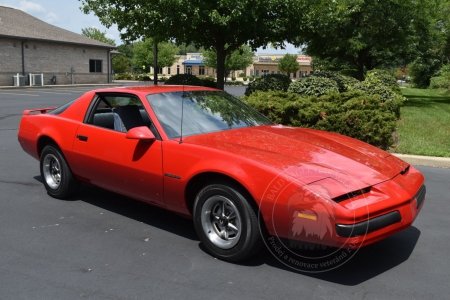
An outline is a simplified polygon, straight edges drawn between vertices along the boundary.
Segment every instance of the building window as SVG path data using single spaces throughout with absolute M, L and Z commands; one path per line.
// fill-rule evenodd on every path
M 177 65 L 177 74 L 180 74 L 180 67 L 181 66 Z
M 295 71 L 293 74 L 293 78 L 297 78 L 297 73 Z
M 254 71 L 256 72 L 256 76 L 259 76 L 259 70 Z
M 163 69 L 164 68 L 160 67 L 158 69 L 158 74 L 163 74 Z
M 279 71 L 278 69 L 277 74 L 281 74 L 280 69 Z
M 102 71 L 102 60 L 89 60 L 89 72 L 101 73 Z
M 275 71 L 271 71 L 271 74 L 275 74 Z
M 199 66 L 199 75 L 205 75 L 205 67 L 203 66 Z
M 250 76 L 253 76 L 254 70 L 252 68 L 250 71 Z
M 168 67 L 167 72 L 168 76 L 169 75 L 171 74 L 171 69 L 172 68 Z

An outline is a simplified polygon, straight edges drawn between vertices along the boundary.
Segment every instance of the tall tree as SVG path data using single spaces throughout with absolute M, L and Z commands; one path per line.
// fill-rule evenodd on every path
M 82 28 L 82 35 L 83 35 L 92 39 L 115 46 L 115 42 L 114 39 L 113 39 L 106 37 L 106 31 L 104 32 L 102 32 L 98 29 L 94 27 L 89 27 L 87 28 Z
M 188 53 L 197 53 L 202 52 L 205 50 L 201 48 L 198 48 L 192 43 L 188 45 L 187 45 L 184 43 L 182 43 L 179 47 L 180 50 L 178 54 L 181 55 L 185 55 Z
M 139 67 L 144 66 L 148 67 L 153 65 L 154 57 L 154 41 L 150 38 L 148 38 L 143 41 L 136 42 L 134 45 L 134 56 L 132 61 L 134 65 Z M 158 44 L 158 59 L 157 66 L 158 68 L 169 67 L 175 63 L 177 59 L 175 56 L 179 50 L 177 46 L 172 43 L 168 42 L 162 42 Z M 158 72 L 155 70 L 155 74 Z
M 133 51 L 134 45 L 132 44 L 122 44 L 118 46 L 117 45 L 117 50 L 125 55 L 127 58 L 132 59 L 134 54 L 133 55 Z
M 307 16 L 310 23 L 315 25 L 309 27 L 308 33 L 299 36 L 298 43 L 306 44 L 306 54 L 325 60 L 352 64 L 358 71 L 358 76 L 361 81 L 364 77 L 364 71 L 373 69 L 384 64 L 392 62 L 399 58 L 407 56 L 412 44 L 411 38 L 414 34 L 414 23 L 416 9 L 420 0 L 387 0 L 383 1 L 375 0 L 337 0 L 325 2 L 319 1 L 311 7 L 312 11 Z
M 254 52 L 252 50 L 248 45 L 243 45 L 226 56 L 223 76 L 226 78 L 229 73 L 233 71 L 240 70 L 244 69 L 253 63 Z M 212 68 L 217 69 L 217 53 L 213 50 L 203 51 L 204 61 L 205 65 Z M 219 78 L 219 73 L 217 73 Z
M 275 46 L 284 46 L 284 41 L 292 42 L 300 33 L 303 16 L 308 10 L 310 0 L 225 0 L 203 1 L 181 0 L 174 1 L 160 0 L 82 0 L 82 10 L 86 13 L 93 12 L 107 28 L 116 23 L 123 41 L 137 40 L 143 37 L 152 37 L 158 42 L 163 41 L 174 40 L 178 43 L 194 43 L 197 48 L 203 47 L 207 50 L 215 50 L 217 57 L 217 74 L 224 74 L 226 56 L 244 44 L 249 44 L 253 50 L 271 43 Z M 224 83 L 222 76 L 218 76 L 218 87 L 223 89 Z
M 121 54 L 121 55 L 113 57 L 112 62 L 113 69 L 115 73 L 123 73 L 129 71 L 130 71 L 130 59 L 127 58 L 125 54 Z
M 415 36 L 413 36 L 414 48 L 410 59 L 409 70 L 413 83 L 416 87 L 425 88 L 429 87 L 431 77 L 436 75 L 443 63 L 447 62 L 449 53 L 448 43 L 450 36 L 448 29 L 450 29 L 450 22 L 448 2 L 444 0 L 416 0 L 420 3 L 420 7 L 416 8 L 415 15 L 416 17 L 414 21 Z
M 300 69 L 300 65 L 297 61 L 297 55 L 286 54 L 279 60 L 278 65 L 278 69 L 282 72 L 288 73 L 287 74 L 288 78 L 289 77 L 291 73 L 295 73 Z

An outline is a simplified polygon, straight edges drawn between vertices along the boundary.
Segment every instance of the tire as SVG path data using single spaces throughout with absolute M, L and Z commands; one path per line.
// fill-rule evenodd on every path
M 56 145 L 52 144 L 44 147 L 41 154 L 40 163 L 40 171 L 47 193 L 51 196 L 58 199 L 66 199 L 74 195 L 79 190 L 80 183 L 73 175 L 60 149 Z
M 196 197 L 194 205 L 194 222 L 195 228 L 200 239 L 205 248 L 214 256 L 223 260 L 234 262 L 242 261 L 258 252 L 261 248 L 263 244 L 258 223 L 258 211 L 244 195 L 247 194 L 239 187 L 230 183 L 211 183 L 200 190 Z

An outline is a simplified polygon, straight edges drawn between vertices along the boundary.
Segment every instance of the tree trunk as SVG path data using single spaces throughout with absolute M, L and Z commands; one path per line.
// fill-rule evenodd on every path
M 364 81 L 364 60 L 363 60 L 361 52 L 358 55 L 357 61 L 358 75 L 358 80 L 363 81 Z
M 217 60 L 217 88 L 220 89 L 224 90 L 224 83 L 225 65 L 225 56 L 226 56 L 225 52 L 224 45 L 218 45 L 216 46 Z
M 158 54 L 158 46 L 156 40 L 154 43 L 154 52 L 153 50 L 154 56 L 154 84 L 155 86 L 158 85 L 158 75 L 157 77 L 158 71 L 158 62 L 157 58 Z
M 358 65 L 358 80 L 363 81 L 364 81 L 364 66 L 359 64 Z

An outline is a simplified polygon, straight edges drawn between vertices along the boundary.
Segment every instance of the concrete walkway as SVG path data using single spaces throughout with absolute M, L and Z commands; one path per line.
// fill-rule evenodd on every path
M 425 166 L 444 168 L 450 168 L 450 158 L 446 157 L 439 157 L 425 156 L 411 155 L 392 153 L 396 156 L 412 165 Z

